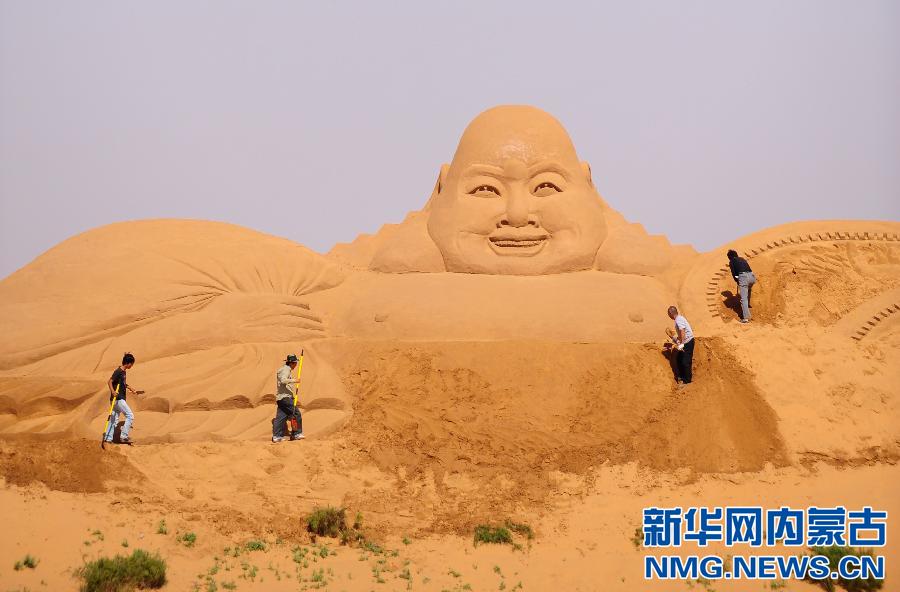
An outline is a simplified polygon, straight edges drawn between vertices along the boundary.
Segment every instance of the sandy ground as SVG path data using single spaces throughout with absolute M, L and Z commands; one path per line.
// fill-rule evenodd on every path
M 603 466 L 591 472 L 590 479 L 557 475 L 563 486 L 531 521 L 537 537 L 517 551 L 507 546 L 473 545 L 471 537 L 424 532 L 414 516 L 391 517 L 389 508 L 363 515 L 363 530 L 380 548 L 340 546 L 336 540 L 321 538 L 313 544 L 302 530 L 302 516 L 315 505 L 341 502 L 347 489 L 377 477 L 360 473 L 338 476 L 315 465 L 329 453 L 327 444 L 307 442 L 282 445 L 234 443 L 150 445 L 111 452 L 120 467 L 137 466 L 155 476 L 109 482 L 106 492 L 80 493 L 53 491 L 40 482 L 25 486 L 7 485 L 0 491 L 6 532 L 0 543 L 0 579 L 5 589 L 56 590 L 76 589 L 73 572 L 85 561 L 141 548 L 161 553 L 169 564 L 167 590 L 211 589 L 210 580 L 222 590 L 233 583 L 241 590 L 303 590 L 321 586 L 330 590 L 511 590 L 520 583 L 523 590 L 721 590 L 770 590 L 769 582 L 651 583 L 642 578 L 644 551 L 632 541 L 646 506 L 759 504 L 765 507 L 835 504 L 857 507 L 870 504 L 894 514 L 900 510 L 900 468 L 884 465 L 841 468 L 821 464 L 808 468 L 767 468 L 760 472 L 696 477 L 660 473 L 634 465 Z M 13 571 L 13 564 L 29 553 L 39 560 L 38 568 Z M 253 539 L 266 542 L 267 550 L 233 552 Z M 197 534 L 196 544 L 190 549 L 176 539 L 186 531 Z M 899 559 L 896 543 L 884 549 L 889 567 Z M 785 590 L 818 590 L 803 582 L 789 582 Z M 165 521 L 168 534 L 158 534 L 159 521 Z M 280 464 L 291 468 L 280 473 L 271 469 Z M 728 549 L 710 549 L 726 556 Z M 110 476 L 122 474 L 109 467 Z

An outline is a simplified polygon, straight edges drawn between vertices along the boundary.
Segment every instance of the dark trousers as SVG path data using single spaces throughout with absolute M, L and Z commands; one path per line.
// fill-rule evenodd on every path
M 293 398 L 284 398 L 277 401 L 276 415 L 273 421 L 273 437 L 284 437 L 285 433 L 286 421 L 295 416 L 298 422 L 298 432 L 302 434 L 302 417 L 300 411 L 293 404 Z
M 685 344 L 682 350 L 677 350 L 676 357 L 676 364 L 677 378 L 686 384 L 692 382 L 692 361 L 695 343 L 695 339 L 692 339 Z

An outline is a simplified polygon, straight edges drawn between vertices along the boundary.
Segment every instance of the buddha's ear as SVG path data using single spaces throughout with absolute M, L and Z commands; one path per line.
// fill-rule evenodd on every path
M 581 166 L 586 179 L 593 188 L 592 174 L 591 167 L 589 163 L 585 161 L 581 161 Z
M 430 209 L 431 204 L 444 189 L 447 175 L 449 168 L 449 164 L 444 163 L 440 168 L 439 173 L 434 186 L 433 191 L 428 201 L 423 209 L 426 210 Z

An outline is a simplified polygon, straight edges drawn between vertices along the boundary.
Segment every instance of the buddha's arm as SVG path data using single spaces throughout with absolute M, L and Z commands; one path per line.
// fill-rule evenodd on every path
M 291 339 L 305 331 L 321 331 L 321 318 L 305 304 L 305 295 L 340 284 L 343 275 L 322 257 L 297 244 L 233 226 L 215 223 L 176 221 L 153 221 L 112 225 L 89 232 L 61 244 L 0 283 L 0 322 L 9 337 L 0 344 L 0 370 L 9 370 L 63 355 L 57 368 L 84 373 L 121 356 L 121 351 L 142 349 L 142 355 L 171 355 L 229 343 Z

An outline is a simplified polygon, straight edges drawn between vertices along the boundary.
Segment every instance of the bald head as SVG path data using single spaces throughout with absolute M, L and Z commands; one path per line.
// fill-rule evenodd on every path
M 501 163 L 512 158 L 527 164 L 546 159 L 553 159 L 577 168 L 579 163 L 574 147 L 568 134 L 559 121 L 546 112 L 531 106 L 498 106 L 481 113 L 465 129 L 451 164 L 451 170 L 465 167 L 473 163 Z
M 599 196 L 594 189 L 587 164 L 580 162 L 567 132 L 555 118 L 537 108 L 525 106 L 501 106 L 486 111 L 474 119 L 465 130 L 451 164 L 442 168 L 436 193 L 432 200 L 428 226 L 429 233 L 441 251 L 447 270 L 459 272 L 532 275 L 589 269 L 606 234 Z

